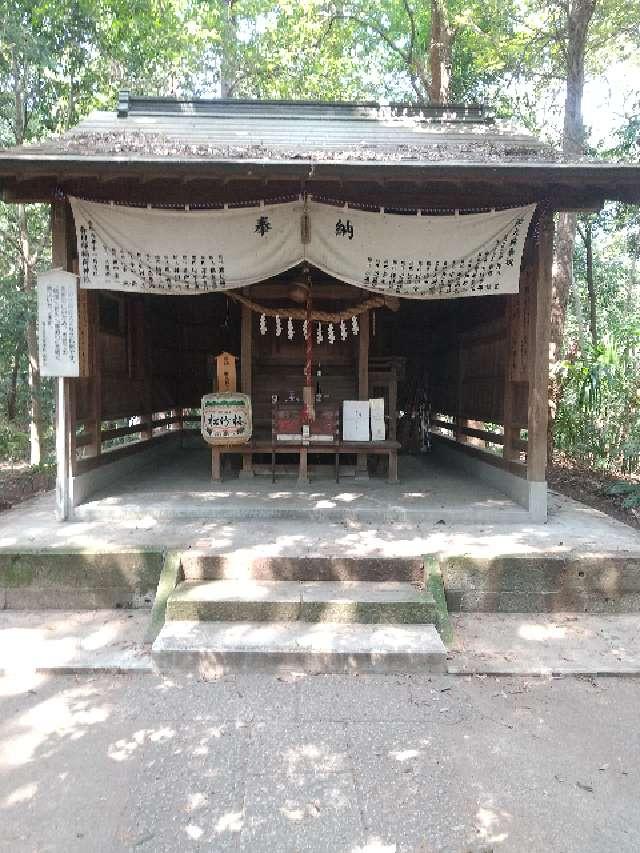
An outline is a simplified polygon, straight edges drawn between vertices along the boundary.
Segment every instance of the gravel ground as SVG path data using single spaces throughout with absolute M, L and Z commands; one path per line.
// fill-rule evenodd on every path
M 54 677 L 31 674 L 0 679 L 0 851 L 230 851 L 408 851 L 465 853 L 482 851 L 630 853 L 638 849 L 640 740 L 637 723 L 640 679 L 566 679 L 430 676 L 305 676 L 284 678 L 254 675 L 229 677 L 213 682 L 171 682 L 151 675 Z

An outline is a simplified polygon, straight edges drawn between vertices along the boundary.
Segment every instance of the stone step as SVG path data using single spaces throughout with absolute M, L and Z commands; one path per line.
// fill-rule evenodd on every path
M 446 648 L 433 625 L 412 625 L 323 623 L 289 622 L 285 623 L 205 622 L 180 620 L 167 622 L 152 646 L 153 669 L 162 674 L 187 673 L 206 678 L 240 671 L 336 673 L 446 672 Z
M 391 496 L 386 500 L 378 500 L 374 505 L 348 504 L 333 506 L 317 506 L 317 502 L 293 501 L 288 506 L 273 500 L 269 502 L 232 500 L 212 503 L 205 495 L 164 498 L 159 494 L 156 498 L 143 493 L 139 501 L 133 496 L 111 503 L 104 499 L 91 500 L 74 508 L 74 519 L 84 521 L 109 521 L 114 522 L 153 518 L 157 522 L 186 521 L 206 521 L 220 523 L 267 522 L 271 521 L 290 522 L 295 521 L 307 524 L 340 523 L 383 525 L 401 523 L 430 525 L 445 520 L 447 524 L 522 524 L 531 520 L 528 511 L 505 496 L 492 492 L 494 498 L 460 505 L 411 506 L 401 501 L 396 504 Z
M 436 609 L 433 597 L 409 583 L 352 581 L 342 582 L 318 581 L 307 582 L 287 581 L 220 581 L 187 581 L 180 583 L 168 598 L 166 620 L 209 621 L 287 622 L 294 621 L 343 623 L 348 622 L 373 623 L 428 623 L 436 620 Z
M 424 578 L 424 561 L 422 557 L 395 557 L 287 556 L 260 556 L 242 551 L 227 554 L 213 553 L 202 550 L 190 549 L 181 554 L 182 569 L 186 580 L 246 579 L 265 580 L 372 581 L 398 581 L 420 583 Z

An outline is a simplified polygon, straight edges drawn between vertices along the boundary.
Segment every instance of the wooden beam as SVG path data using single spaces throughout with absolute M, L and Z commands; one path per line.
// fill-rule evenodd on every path
M 528 376 L 529 381 L 527 478 L 531 482 L 544 483 L 546 479 L 548 410 L 550 312 L 551 302 L 554 224 L 552 215 L 547 213 L 542 216 L 539 227 L 539 236 L 535 249 L 532 273 L 532 295 L 529 322 L 529 353 Z
M 313 283 L 314 301 L 326 299 L 348 301 L 351 306 L 363 300 L 363 289 L 344 283 L 336 284 L 326 273 L 313 271 Z M 294 286 L 294 281 L 276 281 L 267 283 L 261 283 L 247 288 L 251 299 L 259 303 L 268 300 L 285 300 L 289 299 L 291 291 Z

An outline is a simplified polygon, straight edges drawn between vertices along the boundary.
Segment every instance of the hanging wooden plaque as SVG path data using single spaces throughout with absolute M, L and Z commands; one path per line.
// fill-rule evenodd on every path
M 237 387 L 236 380 L 236 357 L 226 351 L 215 357 L 216 364 L 217 388 L 217 392 L 235 392 Z

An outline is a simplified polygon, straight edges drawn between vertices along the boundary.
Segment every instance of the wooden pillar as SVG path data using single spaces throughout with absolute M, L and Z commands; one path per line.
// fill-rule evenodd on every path
M 388 385 L 389 426 L 388 439 L 395 441 L 397 437 L 397 384 L 398 386 L 397 370 L 394 364 L 392 368 L 391 380 Z
M 510 461 L 517 461 L 520 457 L 520 453 L 516 443 L 520 435 L 519 427 L 514 426 L 515 414 L 515 386 L 513 374 L 512 355 L 515 343 L 519 339 L 518 328 L 520 312 L 516 309 L 518 301 L 523 297 L 519 294 L 515 294 L 508 297 L 509 303 L 507 307 L 507 335 L 505 365 L 505 373 L 503 407 L 503 426 L 504 434 L 503 459 Z M 524 271 L 520 279 L 529 273 Z
M 539 521 L 546 517 L 546 485 L 549 367 L 549 353 L 553 250 L 553 216 L 549 213 L 543 213 L 539 226 L 539 238 L 534 251 L 534 261 L 532 271 L 532 295 L 529 319 L 528 410 L 528 441 L 527 476 L 529 483 L 529 510 Z
M 151 319 L 149 315 L 149 304 L 141 297 L 136 296 L 126 299 L 126 311 L 129 369 L 129 378 L 138 380 L 142 378 L 143 386 L 142 398 L 138 412 L 141 421 L 141 435 L 147 442 L 153 437 L 152 384 Z
M 302 484 L 308 484 L 309 480 L 308 467 L 308 447 L 303 445 L 299 449 L 299 472 L 298 481 Z
M 359 399 L 363 401 L 369 399 L 369 350 L 370 336 L 369 311 L 365 311 L 360 315 L 359 322 L 358 351 L 358 393 Z M 357 453 L 356 477 L 360 479 L 368 479 L 367 453 Z
M 457 317 L 454 310 L 452 317 L 451 330 L 451 346 L 455 347 L 456 357 L 456 388 L 454 429 L 453 436 L 461 444 L 464 440 L 464 433 L 462 433 L 461 428 L 464 424 L 464 420 L 462 412 L 464 369 L 464 359 L 463 338 L 458 333 Z
M 71 380 L 63 377 L 57 377 L 56 402 L 56 515 L 59 520 L 69 520 L 72 510 L 72 501 L 70 484 L 71 470 L 72 433 L 75 429 L 75 418 L 72 408 Z M 52 243 L 52 267 L 71 270 L 70 255 L 70 214 L 65 200 L 55 200 L 53 204 Z
M 91 337 L 90 344 L 92 372 L 92 394 L 91 407 L 95 433 L 94 446 L 94 456 L 101 456 L 102 406 L 102 363 L 100 347 L 100 325 L 98 292 L 89 292 L 92 298 L 89 329 Z
M 252 313 L 251 309 L 242 304 L 241 315 L 241 389 L 244 394 L 251 395 L 252 391 Z M 242 468 L 240 476 L 243 478 L 248 478 L 253 477 L 252 457 L 252 453 L 242 453 Z
M 212 446 L 212 480 L 219 483 L 222 479 L 221 452 L 220 447 Z

